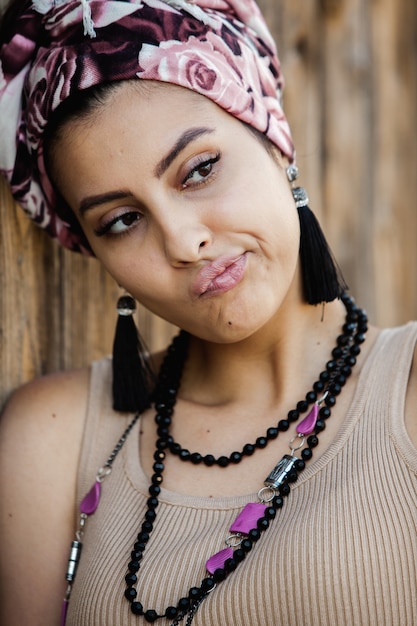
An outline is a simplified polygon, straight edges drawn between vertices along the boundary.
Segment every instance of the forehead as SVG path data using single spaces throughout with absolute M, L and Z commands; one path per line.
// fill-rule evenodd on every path
M 109 148 L 116 150 L 117 145 L 121 151 L 123 142 L 127 151 L 135 146 L 135 152 L 139 146 L 150 156 L 160 148 L 173 142 L 184 129 L 197 126 L 207 126 L 216 131 L 225 133 L 243 128 L 243 124 L 209 99 L 188 89 L 174 85 L 153 81 L 132 80 L 122 82 L 112 89 L 83 116 L 70 119 L 64 128 L 56 144 L 58 151 L 71 147 L 83 152 L 89 149 L 96 151 L 95 161 L 100 161 L 101 150 L 108 152 Z

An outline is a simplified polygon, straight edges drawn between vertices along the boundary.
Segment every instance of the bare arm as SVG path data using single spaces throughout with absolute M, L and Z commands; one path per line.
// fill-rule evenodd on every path
M 74 533 L 76 476 L 86 408 L 88 383 L 88 370 L 49 376 L 30 383 L 17 391 L 8 404 L 0 420 L 0 532 L 2 556 L 0 560 L 0 623 L 9 626 L 58 626 L 62 601 L 66 587 L 65 575 L 70 543 Z

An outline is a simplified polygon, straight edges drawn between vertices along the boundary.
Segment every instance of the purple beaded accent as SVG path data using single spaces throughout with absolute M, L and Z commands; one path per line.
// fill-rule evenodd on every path
M 310 435 L 314 431 L 318 417 L 319 410 L 319 406 L 316 402 L 311 410 L 305 418 L 297 425 L 296 430 L 298 434 L 303 435 Z
M 68 601 L 66 598 L 63 602 L 61 614 L 60 626 L 65 626 L 68 607 Z
M 101 483 L 98 481 L 96 481 L 93 486 L 87 494 L 83 499 L 80 504 L 80 511 L 82 514 L 89 515 L 93 514 L 96 510 L 99 504 L 101 492 Z
M 262 503 L 248 503 L 244 508 L 230 527 L 230 532 L 248 534 L 253 529 L 257 527 L 257 521 L 264 516 L 266 505 Z
M 227 559 L 232 558 L 233 554 L 233 549 L 228 547 L 215 554 L 208 559 L 206 563 L 206 568 L 209 573 L 213 575 L 216 569 L 223 568 L 225 563 Z

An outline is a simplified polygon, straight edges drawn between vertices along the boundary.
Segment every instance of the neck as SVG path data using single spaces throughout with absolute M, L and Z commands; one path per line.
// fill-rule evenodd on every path
M 265 327 L 246 339 L 231 344 L 215 344 L 192 337 L 180 392 L 180 396 L 187 400 L 213 406 L 246 403 L 257 405 L 258 411 L 260 397 L 265 405 L 279 405 L 293 402 L 295 398 L 302 397 L 329 359 L 337 337 L 343 324 L 346 312 L 342 302 L 336 301 L 325 305 L 324 312 L 321 306 L 300 305 L 296 310 L 287 311 L 283 310 Z

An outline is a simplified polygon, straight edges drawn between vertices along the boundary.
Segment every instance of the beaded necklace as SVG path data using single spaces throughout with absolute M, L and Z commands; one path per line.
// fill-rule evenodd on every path
M 177 626 L 186 618 L 186 626 L 190 625 L 198 608 L 205 598 L 241 564 L 282 507 L 291 490 L 290 484 L 296 481 L 299 474 L 313 455 L 313 450 L 319 443 L 318 434 L 323 430 L 339 395 L 354 366 L 367 330 L 367 317 L 365 312 L 357 307 L 351 298 L 343 293 L 342 300 L 346 308 L 346 318 L 331 359 L 304 400 L 288 413 L 288 419 L 279 421 L 276 427 L 269 428 L 265 436 L 258 438 L 254 444 L 247 444 L 240 453 L 234 452 L 228 457 L 203 456 L 184 449 L 168 434 L 188 348 L 188 335 L 182 331 L 174 340 L 168 349 L 159 374 L 155 392 L 156 421 L 158 438 L 154 455 L 153 473 L 148 492 L 147 509 L 127 566 L 125 598 L 129 601 L 132 613 L 143 617 L 149 624 L 161 618 L 171 620 L 171 626 Z M 164 468 L 164 460 L 167 452 L 175 453 L 181 459 L 210 466 L 217 464 L 221 467 L 240 462 L 243 458 L 264 447 L 282 431 L 288 430 L 290 422 L 297 421 L 301 413 L 305 413 L 311 403 L 312 408 L 305 418 L 296 426 L 296 434 L 289 442 L 290 453 L 282 457 L 264 481 L 264 486 L 258 491 L 258 501 L 247 504 L 230 527 L 224 549 L 210 557 L 206 563 L 207 575 L 198 586 L 191 587 L 187 595 L 161 613 L 153 609 L 145 609 L 137 599 L 137 573 L 156 520 Z M 98 509 L 101 493 L 101 483 L 112 470 L 113 463 L 138 419 L 137 413 L 122 435 L 103 467 L 99 469 L 95 483 L 80 504 L 80 526 L 72 543 L 66 578 L 68 586 L 61 617 L 61 626 L 65 625 L 68 604 L 82 548 L 82 541 L 86 520 Z

